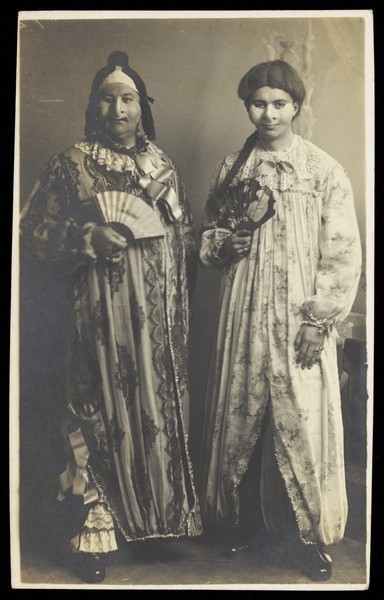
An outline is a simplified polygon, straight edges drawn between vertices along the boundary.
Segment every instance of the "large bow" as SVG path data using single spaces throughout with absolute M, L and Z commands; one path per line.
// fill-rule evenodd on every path
M 162 204 L 165 208 L 170 221 L 175 222 L 183 215 L 178 200 L 177 195 L 170 182 L 174 172 L 169 166 L 164 165 L 159 168 L 154 166 L 148 156 L 144 154 L 137 154 L 135 158 L 136 165 L 139 173 L 138 183 L 154 201 Z
M 83 496 L 85 505 L 98 500 L 99 496 L 96 488 L 90 485 L 88 472 L 86 468 L 89 456 L 89 451 L 81 431 L 82 430 L 78 429 L 72 433 L 68 435 L 75 459 L 75 465 L 73 462 L 68 464 L 66 469 L 59 477 L 61 488 L 58 497 L 59 500 L 63 500 L 65 491 L 72 487 L 74 495 Z

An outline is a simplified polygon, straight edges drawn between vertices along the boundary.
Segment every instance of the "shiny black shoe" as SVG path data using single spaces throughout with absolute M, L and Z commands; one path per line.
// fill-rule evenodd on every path
M 104 561 L 99 554 L 83 552 L 71 552 L 68 560 L 70 569 L 85 583 L 100 583 L 106 578 L 106 570 Z
M 295 554 L 294 559 L 295 565 L 309 578 L 314 581 L 325 581 L 330 579 L 332 575 L 332 560 L 320 544 L 312 543 L 305 544 L 304 542 L 298 542 L 293 550 Z

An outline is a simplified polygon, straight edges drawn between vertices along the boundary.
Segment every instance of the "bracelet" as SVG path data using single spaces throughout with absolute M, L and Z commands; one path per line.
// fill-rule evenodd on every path
M 316 327 L 319 331 L 322 334 L 326 333 L 330 325 L 327 320 L 328 319 L 319 319 L 315 318 L 311 313 L 306 321 L 302 321 L 302 325 L 306 325 Z

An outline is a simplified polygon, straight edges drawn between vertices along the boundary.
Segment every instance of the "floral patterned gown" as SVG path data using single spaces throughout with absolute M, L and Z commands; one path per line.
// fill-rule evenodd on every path
M 275 214 L 253 233 L 250 255 L 224 265 L 219 252 L 231 228 L 225 206 L 217 202 L 217 191 L 238 154 L 229 155 L 219 165 L 213 180 L 204 216 L 200 245 L 200 260 L 204 267 L 222 269 L 219 319 L 210 367 L 207 394 L 206 430 L 203 436 L 203 481 L 201 501 L 202 515 L 208 522 L 237 524 L 239 516 L 239 487 L 259 435 L 266 408 L 270 408 L 270 425 L 273 435 L 272 448 L 293 509 L 300 537 L 305 541 L 321 541 L 326 544 L 335 543 L 343 537 L 347 514 L 343 449 L 343 432 L 336 352 L 337 323 L 345 319 L 355 298 L 360 274 L 361 249 L 350 181 L 341 166 L 331 156 L 296 134 L 290 148 L 277 152 L 266 152 L 256 144 L 235 178 L 234 185 L 245 181 L 254 183 L 258 191 L 248 208 L 250 214 L 263 194 L 274 200 Z M 295 361 L 294 340 L 302 322 L 309 318 L 328 325 L 320 364 L 304 370 Z M 266 516 L 275 499 L 264 494 L 271 486 L 264 485 L 263 511 Z M 264 472 L 262 480 L 268 479 L 268 472 Z
M 79 551 L 102 552 L 116 549 L 116 526 L 126 540 L 200 534 L 201 525 L 187 445 L 189 399 L 187 385 L 188 277 L 193 275 L 196 263 L 195 244 L 191 214 L 182 181 L 172 161 L 152 143 L 134 157 L 107 148 L 97 140 L 84 140 L 50 160 L 40 177 L 22 213 L 21 230 L 26 242 L 32 244 L 40 260 L 56 262 L 58 277 L 65 271 L 72 283 L 65 333 L 67 352 L 65 403 L 67 407 L 68 461 L 66 470 L 60 475 L 60 501 L 70 494 L 83 496 L 88 515 L 76 542 Z M 120 262 L 113 264 L 98 260 L 92 247 L 90 231 L 95 224 L 102 224 L 95 202 L 96 193 L 108 191 L 128 192 L 145 201 L 159 216 L 165 231 L 165 237 L 133 241 L 127 245 Z

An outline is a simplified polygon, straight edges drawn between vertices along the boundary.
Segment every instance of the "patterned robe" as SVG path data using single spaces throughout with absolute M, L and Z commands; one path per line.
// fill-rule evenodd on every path
M 274 452 L 296 520 L 299 534 L 304 541 L 321 541 L 327 544 L 339 541 L 343 536 L 347 514 L 343 450 L 343 432 L 336 352 L 336 325 L 348 315 L 356 294 L 360 274 L 361 254 L 359 236 L 350 181 L 342 168 L 334 159 L 311 143 L 296 135 L 290 148 L 277 152 L 266 152 L 256 144 L 235 178 L 234 185 L 245 181 L 259 191 L 248 208 L 249 215 L 263 196 L 274 199 L 275 214 L 254 232 L 249 255 L 225 265 L 220 256 L 220 249 L 230 232 L 232 215 L 227 207 L 217 200 L 217 191 L 238 154 L 229 155 L 217 166 L 204 216 L 200 247 L 200 259 L 204 267 L 222 269 L 219 321 L 212 355 L 207 394 L 206 430 L 203 436 L 203 488 L 201 500 L 202 512 L 208 522 L 236 524 L 239 516 L 239 487 L 259 435 L 266 407 L 270 408 Z M 304 370 L 296 362 L 294 340 L 302 322 L 310 317 L 329 326 L 319 364 Z M 269 512 L 264 498 L 264 516 Z
M 21 230 L 26 243 L 32 245 L 39 258 L 56 264 L 57 276 L 67 275 L 72 283 L 67 316 L 64 324 L 66 344 L 66 383 L 64 395 L 67 419 L 65 430 L 69 444 L 67 469 L 60 475 L 61 488 L 59 499 L 63 500 L 70 494 L 82 496 L 89 512 L 77 542 L 79 550 L 102 552 L 116 549 L 115 526 L 126 540 L 200 534 L 201 526 L 187 446 L 188 409 L 187 353 L 189 308 L 188 281 L 194 279 L 196 260 L 192 218 L 182 182 L 173 162 L 151 142 L 139 156 L 131 157 L 105 147 L 99 142 L 83 140 L 50 160 L 40 177 L 22 213 Z M 128 192 L 144 200 L 159 216 L 165 231 L 164 237 L 129 242 L 120 262 L 113 264 L 97 259 L 91 244 L 91 229 L 96 224 L 103 224 L 95 203 L 95 194 L 108 191 Z M 177 218 L 170 219 L 168 204 L 159 202 L 163 198 L 173 197 Z M 156 184 L 156 195 L 148 191 Z

